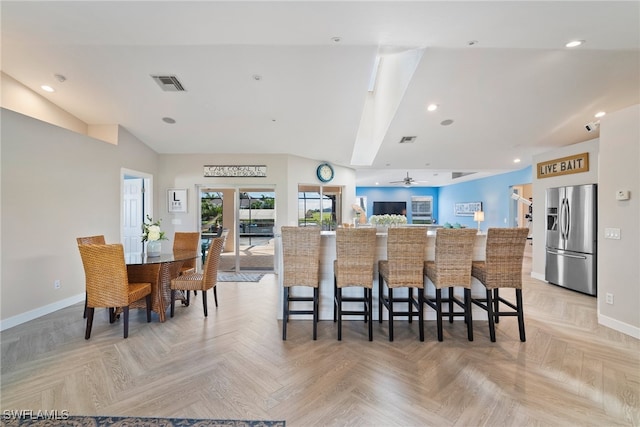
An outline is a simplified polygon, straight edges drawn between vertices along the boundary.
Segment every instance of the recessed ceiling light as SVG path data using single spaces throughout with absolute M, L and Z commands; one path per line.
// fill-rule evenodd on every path
M 65 82 L 67 80 L 65 76 L 61 74 L 55 74 L 54 77 L 61 83 Z
M 602 117 L 606 115 L 606 112 L 602 111 L 599 112 L 595 114 L 595 117 L 598 118 Z
M 379 182 L 375 182 L 375 185 L 378 186 L 379 184 Z
M 429 104 L 427 107 L 427 111 L 432 112 L 437 110 L 438 109 L 438 105 L 436 104 Z
M 337 44 L 338 42 L 339 44 L 342 40 L 341 37 L 335 36 L 336 37 L 332 37 L 331 40 L 332 41 Z
M 255 74 L 251 77 L 256 81 L 260 81 L 262 80 L 262 76 L 257 74 Z
M 449 119 L 445 119 L 447 120 L 443 120 L 440 124 L 443 126 L 447 126 L 451 125 L 454 121 L 455 120 Z
M 583 44 L 584 42 L 584 40 L 576 40 L 566 43 L 565 47 L 570 48 L 577 47 Z
M 474 46 L 478 44 L 479 42 L 476 40 L 470 40 L 472 41 L 468 41 L 467 44 L 469 46 Z
M 166 123 L 171 124 L 175 124 L 176 122 L 176 120 L 170 117 L 163 117 L 162 120 L 163 121 Z
M 46 85 L 42 85 L 41 88 L 43 90 L 50 93 L 55 92 L 55 90 L 50 86 Z
M 516 158 L 512 161 L 515 163 L 520 163 L 521 161 L 521 159 L 520 158 Z

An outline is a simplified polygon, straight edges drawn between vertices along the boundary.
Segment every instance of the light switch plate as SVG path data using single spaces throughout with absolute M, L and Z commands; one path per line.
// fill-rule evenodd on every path
M 630 191 L 628 190 L 617 190 L 616 193 L 616 200 L 622 200 L 620 201 L 629 200 L 630 196 Z
M 608 239 L 620 240 L 620 234 L 621 236 L 620 229 L 618 228 L 605 228 L 605 238 Z

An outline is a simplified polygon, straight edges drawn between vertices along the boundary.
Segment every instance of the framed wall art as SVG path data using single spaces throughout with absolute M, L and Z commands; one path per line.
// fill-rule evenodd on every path
M 168 213 L 187 213 L 187 189 L 169 189 L 167 194 L 168 206 Z
M 466 202 L 462 203 L 454 203 L 454 214 L 457 216 L 473 216 L 475 211 L 482 211 L 482 202 Z

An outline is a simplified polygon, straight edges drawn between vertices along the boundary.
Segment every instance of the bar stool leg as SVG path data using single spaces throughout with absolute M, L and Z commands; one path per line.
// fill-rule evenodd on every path
M 489 288 L 486 291 L 486 306 L 488 314 L 488 318 L 490 337 L 491 342 L 496 342 L 495 331 L 495 319 L 493 309 L 494 307 L 492 297 L 492 292 Z

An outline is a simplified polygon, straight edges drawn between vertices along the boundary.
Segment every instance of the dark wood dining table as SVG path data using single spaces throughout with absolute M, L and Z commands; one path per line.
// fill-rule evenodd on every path
M 163 253 L 159 256 L 155 257 L 150 257 L 144 253 L 126 254 L 125 259 L 127 266 L 128 278 L 130 282 L 147 282 L 152 284 L 152 311 L 158 314 L 160 322 L 166 321 L 166 309 L 169 307 L 171 299 L 171 292 L 170 285 L 172 279 L 177 277 L 184 262 L 188 260 L 199 258 L 200 254 L 196 251 L 175 251 L 168 253 Z M 144 308 L 144 302 L 136 302 L 130 307 L 135 308 Z M 184 299 L 181 294 L 180 299 Z

